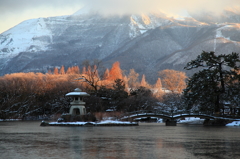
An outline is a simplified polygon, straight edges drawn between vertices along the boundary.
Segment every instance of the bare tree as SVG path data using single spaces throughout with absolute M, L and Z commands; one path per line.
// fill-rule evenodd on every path
M 167 69 L 159 72 L 159 76 L 161 77 L 163 84 L 166 89 L 171 91 L 172 93 L 174 92 L 181 93 L 186 86 L 186 85 L 185 81 L 187 77 L 185 73 L 184 72 L 172 70 Z
M 130 69 L 130 71 L 128 75 L 128 85 L 131 89 L 139 87 L 138 86 L 138 82 L 139 84 L 138 80 L 139 74 L 135 72 L 135 70 L 134 69 Z
M 92 65 L 89 61 L 85 60 L 87 61 L 82 62 L 84 63 L 82 64 L 86 66 L 84 67 L 89 69 L 85 72 L 84 70 L 80 78 L 76 79 L 86 83 L 89 87 L 90 86 L 96 93 L 98 89 L 99 88 L 101 79 L 98 73 L 98 68 L 99 70 L 100 64 L 101 62 L 97 60 L 94 61 Z

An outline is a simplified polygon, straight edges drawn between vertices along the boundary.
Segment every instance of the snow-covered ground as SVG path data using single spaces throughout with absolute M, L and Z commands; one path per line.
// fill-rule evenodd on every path
M 118 121 L 108 120 L 104 120 L 106 121 L 102 121 L 97 124 L 133 124 L 130 122 Z
M 124 125 L 131 124 L 135 124 L 135 122 L 125 122 L 121 121 L 107 120 L 103 120 L 105 121 L 97 122 L 50 122 L 49 125 L 84 125 L 88 123 L 94 124 L 94 125 L 109 124 L 126 124 Z
M 85 125 L 87 123 L 95 124 L 99 125 L 104 124 L 133 124 L 136 122 L 129 122 L 109 120 L 105 120 L 103 121 L 95 123 L 97 122 L 51 122 L 48 124 L 53 125 L 57 125 L 55 124 L 60 125 Z M 180 120 L 176 123 L 189 124 L 203 124 L 204 120 L 204 119 L 197 118 L 193 117 L 188 117 L 190 118 L 185 118 L 185 120 Z M 238 121 L 233 121 L 233 122 L 226 125 L 227 126 L 240 126 L 240 120 Z M 7 120 L 0 119 L 0 123 L 2 121 L 19 121 L 19 119 L 5 119 Z M 156 122 L 160 123 L 163 122 L 162 119 L 160 119 Z
M 192 117 L 188 118 L 185 118 L 185 120 L 181 120 L 176 123 L 192 124 L 203 124 L 204 120 L 205 119 L 203 119 Z M 234 121 L 231 123 L 225 125 L 227 126 L 240 126 L 240 120 L 238 121 Z
M 50 122 L 49 125 L 57 125 L 55 124 L 62 125 L 67 125 L 65 124 L 70 125 L 83 125 L 87 123 L 87 122 Z M 94 124 L 94 122 L 88 122 L 90 123 Z M 43 120 L 42 122 L 44 122 Z
M 176 123 L 190 124 L 203 124 L 204 120 L 204 119 L 197 118 L 193 117 L 188 117 L 190 118 L 185 118 L 185 120 L 181 120 Z
M 240 126 L 240 121 L 233 121 L 233 122 L 226 125 L 227 126 Z

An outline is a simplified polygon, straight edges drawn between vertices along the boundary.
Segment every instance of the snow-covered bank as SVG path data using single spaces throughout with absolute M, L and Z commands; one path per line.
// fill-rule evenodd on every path
M 189 124 L 203 124 L 203 123 L 205 119 L 203 119 L 192 117 L 188 117 L 190 118 L 185 118 L 185 120 L 181 120 L 176 123 Z M 230 123 L 226 124 L 226 126 L 240 126 L 240 118 L 238 121 L 234 121 Z M 227 119 L 229 120 L 228 117 Z
M 106 121 L 96 122 L 50 122 L 48 123 L 44 121 L 42 121 L 41 126 L 138 126 L 138 123 L 136 122 L 128 122 L 118 121 L 108 120 L 104 120 Z
M 176 123 L 189 124 L 203 124 L 204 120 L 204 119 L 197 118 L 193 117 L 188 117 L 190 118 L 185 118 L 185 120 L 181 120 Z
M 226 124 L 226 126 L 240 126 L 240 121 L 233 121 L 232 123 Z

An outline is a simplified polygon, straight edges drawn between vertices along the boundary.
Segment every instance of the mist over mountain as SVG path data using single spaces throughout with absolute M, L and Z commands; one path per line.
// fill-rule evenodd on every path
M 198 13 L 199 14 L 192 12 L 194 13 L 190 13 L 192 17 L 194 17 L 196 20 L 208 23 L 240 23 L 240 11 L 238 10 L 224 10 L 224 11 L 218 14 L 216 14 L 210 11 L 201 12 L 200 14 Z
M 33 19 L 25 21 L 3 33 L 0 36 L 0 75 L 17 72 L 24 72 L 35 71 L 46 72 L 50 69 L 64 65 L 66 67 L 77 65 L 82 66 L 82 62 L 86 60 L 92 61 L 96 59 L 102 60 L 102 65 L 109 68 L 114 61 L 119 61 L 123 70 L 129 70 L 133 68 L 140 74 L 145 74 L 147 79 L 150 83 L 154 83 L 157 79 L 158 75 L 158 71 L 165 69 L 173 69 L 182 71 L 187 62 L 193 59 L 203 51 L 214 51 L 218 54 L 228 54 L 234 52 L 240 53 L 240 12 L 227 10 L 220 15 L 215 15 L 208 12 L 201 14 L 195 14 L 190 12 L 187 17 L 170 17 L 165 14 L 160 12 L 156 12 L 145 14 L 108 15 L 108 16 L 100 14 L 96 11 L 92 11 L 88 8 L 84 8 L 72 15 L 66 16 L 43 18 Z

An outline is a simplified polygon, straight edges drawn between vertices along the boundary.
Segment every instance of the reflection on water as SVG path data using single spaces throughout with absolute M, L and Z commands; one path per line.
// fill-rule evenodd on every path
M 214 127 L 192 126 L 187 126 L 179 125 L 175 127 L 167 127 L 162 124 L 140 124 L 140 126 L 128 127 L 40 127 L 40 122 L 0 122 L 0 158 L 9 159 L 14 159 L 18 158 L 23 159 L 38 159 L 42 158 L 59 159 L 59 158 L 82 159 L 106 159 L 124 159 L 128 158 L 135 159 L 192 159 L 196 158 L 207 159 L 233 159 L 240 158 L 240 127 Z

